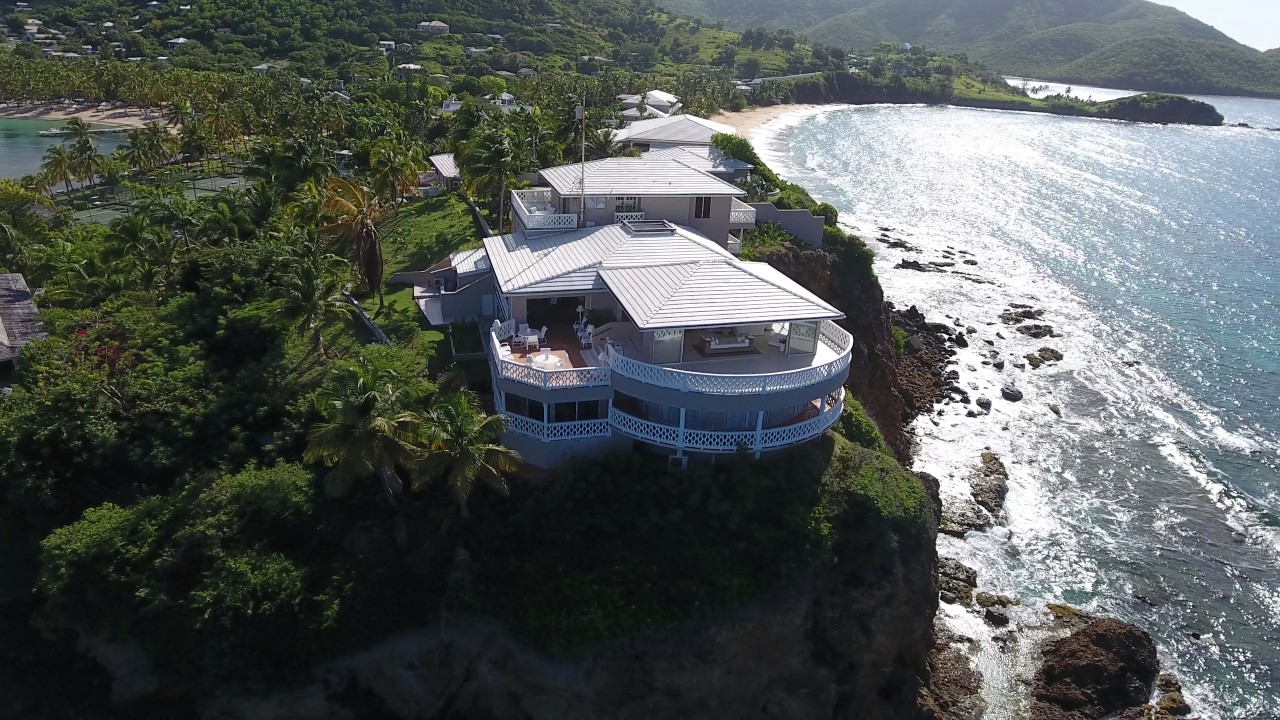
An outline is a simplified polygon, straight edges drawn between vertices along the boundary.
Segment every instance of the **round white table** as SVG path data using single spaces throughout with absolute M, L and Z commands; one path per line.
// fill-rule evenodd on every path
M 540 352 L 530 356 L 530 363 L 533 367 L 544 370 L 551 370 L 560 368 L 563 364 L 563 360 L 546 349 Z

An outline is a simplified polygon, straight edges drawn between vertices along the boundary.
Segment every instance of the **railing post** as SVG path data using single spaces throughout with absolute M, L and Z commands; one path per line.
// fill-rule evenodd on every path
M 677 444 L 681 455 L 686 447 L 685 431 L 686 409 L 682 407 L 680 410 L 678 435 Z

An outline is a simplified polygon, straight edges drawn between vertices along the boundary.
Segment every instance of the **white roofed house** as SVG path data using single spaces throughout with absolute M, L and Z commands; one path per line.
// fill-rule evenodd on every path
M 756 211 L 740 200 L 745 191 L 715 176 L 672 159 L 610 158 L 600 160 L 545 169 L 539 173 L 545 187 L 511 191 L 512 223 L 528 233 L 544 233 L 630 221 L 665 221 L 693 229 L 720 245 L 729 249 L 737 244 L 730 234 L 754 227 Z
M 450 26 L 442 21 L 435 20 L 425 21 L 417 23 L 417 30 L 430 35 L 446 35 L 450 33 Z
M 682 103 L 678 97 L 663 91 L 654 90 L 639 94 L 627 94 L 616 96 L 622 107 L 621 118 L 625 121 L 632 121 L 649 118 L 664 118 L 678 113 L 682 107 Z
M 454 190 L 459 189 L 462 180 L 460 170 L 453 154 L 446 153 L 429 156 L 428 160 L 437 178 L 447 189 Z
M 170 48 L 177 48 L 191 41 L 187 38 L 183 37 L 176 37 L 166 41 L 166 46 Z
M 711 146 L 714 136 L 718 134 L 738 134 L 733 127 L 692 115 L 680 114 L 668 117 L 638 120 L 615 132 L 615 141 L 624 145 L 637 147 L 644 151 L 654 148 L 681 146 Z
M 767 264 L 742 261 L 726 249 L 726 240 L 702 232 L 727 224 L 741 190 L 707 173 L 671 159 L 617 158 L 541 170 L 546 187 L 513 191 L 513 232 L 484 239 L 484 263 L 474 255 L 456 254 L 431 270 L 448 292 L 451 272 L 463 278 L 485 264 L 491 284 L 466 304 L 448 309 L 456 317 L 487 316 L 492 309 L 489 355 L 496 408 L 508 420 L 504 441 L 533 465 L 551 469 L 573 456 L 639 447 L 673 457 L 674 463 L 737 452 L 740 447 L 758 455 L 820 437 L 841 415 L 853 339 L 835 323 L 842 313 Z

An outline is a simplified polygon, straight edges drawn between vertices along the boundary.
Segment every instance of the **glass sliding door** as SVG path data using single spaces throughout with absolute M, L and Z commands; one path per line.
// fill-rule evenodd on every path
M 681 328 L 672 330 L 657 330 L 652 333 L 652 340 L 651 363 L 656 364 L 673 364 L 682 362 L 684 342 L 684 332 Z
M 791 322 L 789 326 L 789 337 L 787 345 L 787 353 L 791 355 L 806 354 L 812 354 L 816 352 L 818 337 L 818 324 L 814 322 Z

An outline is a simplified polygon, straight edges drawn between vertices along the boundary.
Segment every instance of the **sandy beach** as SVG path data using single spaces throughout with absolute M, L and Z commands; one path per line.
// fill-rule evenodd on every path
M 753 130 L 770 121 L 792 112 L 816 108 L 822 106 L 811 104 L 780 104 L 766 107 L 753 107 L 739 112 L 721 112 L 710 118 L 713 121 L 734 127 L 740 136 L 748 136 Z
M 150 121 L 164 121 L 159 115 L 153 115 L 145 118 L 137 108 L 114 108 L 102 110 L 94 106 L 85 106 L 56 105 L 44 106 L 8 104 L 0 104 L 0 118 L 42 120 L 50 121 L 65 120 L 76 117 L 93 124 L 126 127 L 141 127 Z

